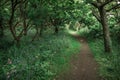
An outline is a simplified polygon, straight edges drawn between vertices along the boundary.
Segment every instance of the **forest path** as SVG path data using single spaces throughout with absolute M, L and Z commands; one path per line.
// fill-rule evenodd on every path
M 70 68 L 67 72 L 63 72 L 63 73 L 59 75 L 59 77 L 54 80 L 103 80 L 98 76 L 97 67 L 98 67 L 96 61 L 95 61 L 93 56 L 91 52 L 87 42 L 86 39 L 74 34 L 72 35 L 76 36 L 74 37 L 78 39 L 81 44 L 80 53 L 72 57 L 70 63 Z

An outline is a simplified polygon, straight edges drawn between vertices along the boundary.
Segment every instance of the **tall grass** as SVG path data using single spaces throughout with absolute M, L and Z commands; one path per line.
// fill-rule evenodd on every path
M 57 35 L 48 35 L 44 36 L 39 40 L 35 40 L 37 41 L 31 42 L 31 43 L 24 40 L 22 41 L 20 46 L 18 47 L 15 45 L 12 46 L 6 50 L 1 50 L 0 55 L 0 79 L 3 80 L 7 79 L 14 80 L 53 80 L 53 77 L 58 74 L 66 67 L 67 70 L 68 66 L 69 60 L 71 56 L 72 55 L 78 52 L 80 47 L 80 46 L 79 42 L 72 37 L 62 32 Z M 28 37 L 27 39 L 29 39 Z
M 96 60 L 100 65 L 99 69 L 100 73 L 100 75 L 104 78 L 106 79 L 104 80 L 120 80 L 120 61 L 119 63 L 120 59 L 120 46 L 116 40 L 113 40 L 113 52 L 111 53 L 105 53 L 103 48 L 104 48 L 103 44 L 103 40 L 99 39 L 94 39 L 96 40 L 89 41 L 89 44 L 94 55 Z

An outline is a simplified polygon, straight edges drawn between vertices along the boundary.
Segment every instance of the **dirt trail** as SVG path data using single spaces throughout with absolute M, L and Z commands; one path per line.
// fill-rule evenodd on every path
M 89 47 L 87 42 L 84 38 L 77 36 L 75 37 L 80 41 L 81 45 L 80 53 L 73 57 L 72 56 L 71 63 L 70 61 L 71 66 L 70 70 L 64 73 L 63 73 L 56 79 L 54 80 L 102 80 L 98 75 L 97 67 L 97 63 L 96 63 L 92 54 Z

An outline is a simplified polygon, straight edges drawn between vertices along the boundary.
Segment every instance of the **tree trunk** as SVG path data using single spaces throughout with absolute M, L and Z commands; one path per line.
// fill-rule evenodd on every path
M 14 16 L 15 12 L 15 8 L 13 0 L 11 0 L 11 5 L 12 11 L 11 9 L 11 14 L 9 22 L 9 26 L 11 33 L 13 37 L 17 44 L 18 42 L 19 44 L 20 38 L 17 37 L 15 33 L 15 29 L 13 27 Z
M 0 21 L 0 37 L 1 39 L 4 35 L 4 30 L 2 24 L 2 18 Z
M 55 34 L 57 34 L 59 30 L 58 29 L 57 24 L 55 27 Z
M 25 37 L 27 35 L 27 31 L 28 25 L 27 27 L 27 22 L 26 19 L 27 21 L 26 16 L 26 11 L 25 13 L 26 9 L 26 3 L 24 8 L 23 5 L 24 7 L 24 3 L 22 3 L 20 4 L 20 8 L 21 16 L 23 21 L 24 33 Z
M 26 37 L 27 33 L 27 26 L 25 17 L 23 21 L 24 29 L 24 34 Z
M 107 16 L 106 13 L 106 9 L 105 11 L 104 7 L 100 7 L 99 10 L 101 19 L 100 17 L 101 21 L 101 23 L 103 28 L 103 32 L 104 36 L 103 35 L 104 39 L 104 42 L 105 52 L 109 52 L 109 54 L 112 50 L 112 45 L 110 35 L 108 24 Z
M 39 29 L 39 36 L 42 36 L 43 30 L 43 25 L 41 25 L 41 27 Z
M 14 14 L 15 10 L 13 8 L 12 6 L 12 9 L 11 16 L 9 22 L 9 27 L 11 32 L 14 39 L 15 41 L 16 39 L 15 32 L 13 28 L 13 24 Z

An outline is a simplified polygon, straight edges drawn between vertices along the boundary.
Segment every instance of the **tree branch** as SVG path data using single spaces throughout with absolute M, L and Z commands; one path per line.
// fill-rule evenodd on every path
M 97 8 L 101 5 L 100 4 L 96 2 L 94 2 L 90 3 L 90 4 Z
M 104 4 L 103 2 L 101 6 L 103 6 L 103 7 L 112 2 L 113 1 L 115 0 L 108 0 L 104 2 Z
M 111 11 L 111 10 L 120 8 L 120 4 L 118 4 L 114 6 L 107 10 L 107 12 Z
M 101 20 L 99 15 L 93 10 L 92 13 L 94 17 L 95 15 L 95 17 L 101 24 Z

